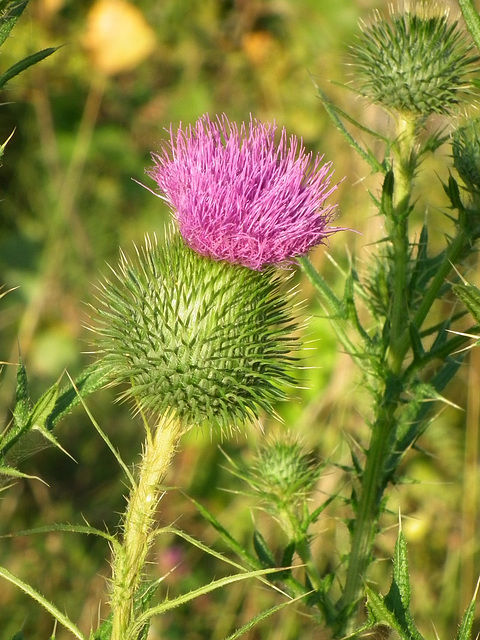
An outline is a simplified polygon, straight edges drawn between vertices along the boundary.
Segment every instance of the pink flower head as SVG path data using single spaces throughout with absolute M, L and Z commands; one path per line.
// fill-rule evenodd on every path
M 292 135 L 288 140 L 286 130 L 282 129 L 279 142 L 275 141 L 276 124 L 263 124 L 251 118 L 248 124 L 231 123 L 224 114 L 213 122 L 205 115 L 185 130 L 180 126 L 176 134 L 170 128 L 170 141 L 165 143 L 160 153 L 151 154 L 155 165 L 146 172 L 158 183 L 160 195 L 172 209 L 186 244 L 199 253 L 217 260 L 224 260 L 258 270 L 270 264 L 279 264 L 306 253 L 310 248 L 323 242 L 326 236 L 339 229 L 327 227 L 337 205 L 324 206 L 325 200 L 339 185 L 330 186 L 331 163 L 322 164 L 323 156 L 306 153 L 302 142 Z

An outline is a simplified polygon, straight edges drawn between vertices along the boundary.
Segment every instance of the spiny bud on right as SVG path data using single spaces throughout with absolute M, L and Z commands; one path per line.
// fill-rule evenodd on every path
M 390 22 L 377 12 L 371 25 L 364 25 L 358 42 L 353 48 L 353 64 L 359 84 L 359 92 L 374 103 L 382 106 L 388 111 L 405 116 L 426 117 L 433 113 L 447 115 L 472 91 L 468 76 L 478 71 L 480 56 L 472 54 L 473 45 L 456 20 L 449 24 L 447 12 L 437 4 L 420 2 L 413 8 L 407 6 L 404 12 L 398 13 L 391 11 Z

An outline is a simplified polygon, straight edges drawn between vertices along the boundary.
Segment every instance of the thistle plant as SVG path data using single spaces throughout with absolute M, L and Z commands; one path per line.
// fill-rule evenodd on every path
M 180 128 L 160 154 L 154 154 L 155 167 L 148 171 L 171 206 L 179 229 L 172 230 L 161 247 L 148 238 L 133 262 L 122 253 L 120 265 L 100 287 L 92 326 L 101 370 L 106 380 L 126 386 L 120 397 L 132 399 L 136 411 L 144 416 L 146 435 L 142 461 L 128 501 L 121 544 L 114 549 L 112 584 L 112 640 L 132 640 L 144 632 L 143 601 L 138 595 L 149 590 L 143 574 L 149 548 L 155 536 L 155 513 L 161 490 L 161 482 L 182 434 L 191 429 L 206 426 L 224 435 L 260 418 L 260 411 L 274 413 L 273 403 L 286 398 L 284 384 L 293 385 L 292 370 L 296 364 L 298 343 L 293 334 L 298 325 L 292 290 L 284 292 L 286 278 L 276 273 L 273 265 L 288 261 L 317 244 L 334 229 L 327 227 L 334 208 L 322 206 L 337 185 L 329 188 L 330 164 L 321 166 L 321 157 L 313 159 L 293 137 L 288 147 L 284 130 L 279 143 L 274 142 L 275 127 L 253 121 L 238 128 L 224 116 L 215 123 L 205 116 L 185 132 Z

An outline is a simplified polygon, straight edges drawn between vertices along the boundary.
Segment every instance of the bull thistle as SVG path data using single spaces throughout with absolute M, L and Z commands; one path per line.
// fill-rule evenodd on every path
M 222 115 L 214 122 L 204 115 L 195 125 L 171 134 L 160 153 L 153 154 L 154 166 L 146 172 L 157 182 L 161 196 L 171 207 L 176 223 L 162 247 L 148 237 L 133 261 L 122 253 L 119 266 L 100 284 L 93 324 L 95 346 L 103 371 L 112 384 L 124 384 L 121 397 L 133 400 L 135 409 L 144 416 L 147 432 L 137 483 L 132 487 L 123 524 L 123 543 L 114 551 L 112 587 L 112 640 L 133 640 L 141 631 L 135 621 L 143 610 L 144 566 L 155 531 L 154 520 L 160 494 L 159 487 L 183 432 L 206 425 L 224 434 L 259 419 L 260 412 L 274 413 L 274 403 L 285 398 L 284 384 L 292 385 L 299 340 L 292 334 L 298 325 L 294 291 L 283 291 L 286 278 L 275 266 L 288 264 L 339 229 L 328 226 L 335 212 L 335 205 L 324 206 L 325 200 L 338 186 L 330 186 L 331 165 L 305 152 L 302 143 L 282 130 L 279 143 L 275 141 L 276 125 L 264 125 L 252 119 L 238 127 Z

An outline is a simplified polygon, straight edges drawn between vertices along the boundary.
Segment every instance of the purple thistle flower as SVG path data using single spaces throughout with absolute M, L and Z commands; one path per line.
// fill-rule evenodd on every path
M 337 188 L 337 184 L 330 187 L 331 163 L 322 164 L 323 156 L 306 153 L 302 141 L 293 136 L 287 138 L 286 129 L 282 129 L 279 142 L 275 142 L 276 124 L 263 124 L 251 117 L 249 125 L 232 123 L 223 115 L 213 122 L 205 115 L 185 130 L 180 126 L 176 134 L 170 128 L 170 141 L 165 143 L 160 153 L 152 153 L 154 164 L 146 173 L 157 182 L 161 196 L 173 210 L 185 243 L 198 253 L 219 260 L 224 260 L 258 270 L 270 264 L 280 264 L 305 253 L 340 228 L 328 227 L 337 205 L 324 206 L 325 201 Z

